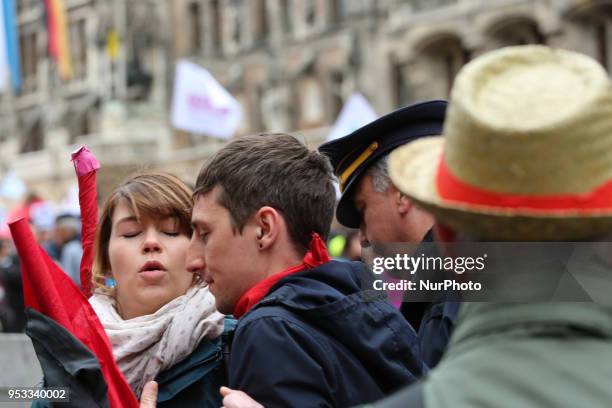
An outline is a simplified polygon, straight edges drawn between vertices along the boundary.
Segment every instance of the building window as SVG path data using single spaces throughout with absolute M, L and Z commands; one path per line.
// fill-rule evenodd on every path
M 325 21 L 327 10 L 328 12 L 326 3 L 314 0 L 303 0 L 292 3 L 294 10 L 293 18 L 294 16 L 294 22 L 293 32 L 296 36 L 298 38 L 302 39 L 323 28 Z
M 424 56 L 424 62 L 430 66 L 427 68 L 431 74 L 431 79 L 436 78 L 442 79 L 435 85 L 432 84 L 431 91 L 431 97 L 448 98 L 456 75 L 463 65 L 469 61 L 470 57 L 469 52 L 464 49 L 460 41 L 454 38 L 447 38 L 439 41 L 431 45 L 423 52 Z
M 78 137 L 90 134 L 89 118 L 88 118 L 88 114 L 84 113 L 79 115 L 75 114 L 76 115 L 72 118 L 72 122 L 69 131 L 70 135 L 70 139 L 69 143 L 72 144 L 76 143 Z
M 579 28 L 583 36 L 591 39 L 591 44 L 576 44 L 580 47 L 579 49 L 597 59 L 609 73 L 612 73 L 612 5 L 601 1 L 601 5 L 585 5 L 585 7 L 578 7 L 568 15 L 570 20 L 576 24 L 576 28 Z
M 240 136 L 252 133 L 253 129 L 251 123 L 252 112 L 251 111 L 252 105 L 248 103 L 248 99 L 246 94 L 241 92 L 242 91 L 233 90 L 232 93 L 242 108 L 243 115 L 241 120 L 236 131 L 236 135 Z
M 263 111 L 261 101 L 263 100 L 265 84 L 259 82 L 254 89 L 252 102 L 251 104 L 252 108 L 251 113 L 253 131 L 257 132 L 261 132 L 266 130 L 264 124 L 263 115 Z
M 87 75 L 87 42 L 86 21 L 83 17 L 70 23 L 69 28 L 69 37 L 72 63 L 73 65 L 73 78 L 83 80 Z
M 605 68 L 610 73 L 612 66 L 612 62 L 610 59 L 610 46 L 611 44 L 610 39 L 612 19 L 602 19 L 604 18 L 595 20 L 593 27 L 596 47 L 596 56 L 598 60 Z
M 535 22 L 524 19 L 504 19 L 503 23 L 496 25 L 491 29 L 489 31 L 495 40 L 495 47 L 497 48 L 507 46 L 534 44 L 545 44 L 545 39 Z
M 20 151 L 22 153 L 26 153 L 38 151 L 43 150 L 44 146 L 44 137 L 41 120 L 37 118 L 32 124 L 26 124 L 26 127 L 22 130 L 21 134 L 24 136 L 22 145 Z
M 299 80 L 297 85 L 299 106 L 299 117 L 297 125 L 299 129 L 307 129 L 322 126 L 325 118 L 324 115 L 321 83 L 313 76 L 307 76 Z
M 408 64 L 396 62 L 391 65 L 391 75 L 393 83 L 395 106 L 399 107 L 409 105 L 413 100 L 413 95 L 410 88 L 409 78 L 407 77 L 408 71 Z
M 281 25 L 284 33 L 290 33 L 292 28 L 291 9 L 291 5 L 289 0 L 279 0 L 279 6 L 280 8 L 279 12 L 279 16 L 281 21 Z
M 254 19 L 255 31 L 255 37 L 256 41 L 265 41 L 269 33 L 267 13 L 267 4 L 266 0 L 257 0 L 255 7 Z
M 37 33 L 32 31 L 22 29 L 22 32 L 19 37 L 20 47 L 20 61 L 22 73 L 22 83 L 21 94 L 27 94 L 36 91 L 37 87 L 37 67 L 38 63 L 37 40 Z
M 143 65 L 142 60 L 142 56 L 140 53 L 134 52 L 129 61 L 127 67 L 127 86 L 128 90 L 127 99 L 135 101 L 144 101 L 148 99 L 150 93 L 153 80 L 153 77 Z
M 79 104 L 74 106 L 74 109 L 68 111 L 65 117 L 65 124 L 69 134 L 69 143 L 72 144 L 76 143 L 79 137 L 90 135 L 96 132 L 95 120 L 97 109 L 95 105 L 92 105 L 90 100 L 76 100 L 71 103 Z M 82 109 L 84 104 L 87 109 Z
M 332 25 L 341 21 L 341 16 L 340 3 L 339 5 L 340 0 L 330 0 L 328 4 L 328 20 L 331 25 L 332 23 Z
M 232 41 L 235 45 L 239 47 L 241 43 L 241 27 L 239 21 L 239 16 L 235 15 L 232 21 L 232 31 L 231 35 Z M 235 13 L 238 14 L 238 10 L 235 10 Z
M 223 32 L 222 34 L 223 50 L 228 53 L 235 53 L 241 49 L 243 44 L 241 20 L 243 16 L 243 9 L 244 3 L 238 0 L 236 0 L 229 2 L 220 4 L 224 4 L 221 17 L 223 21 L 222 25 Z
M 193 2 L 189 4 L 189 8 L 188 12 L 190 25 L 192 53 L 197 53 L 201 52 L 202 48 L 202 38 L 203 34 L 202 25 L 202 21 L 201 4 L 198 2 Z
M 470 58 L 470 54 L 463 46 L 460 40 L 455 36 L 446 34 L 426 40 L 424 44 L 420 46 L 420 52 L 409 61 L 398 61 L 392 64 L 392 76 L 396 93 L 396 99 L 398 106 L 405 106 L 419 100 L 436 99 L 447 99 L 458 71 Z
M 313 0 L 309 0 L 304 2 L 303 5 L 305 9 L 304 12 L 304 20 L 307 26 L 311 27 L 316 25 L 317 19 L 317 11 Z
M 211 0 L 210 5 L 210 21 L 212 29 L 212 34 L 213 42 L 212 47 L 216 53 L 222 51 L 222 45 L 223 23 L 220 2 L 219 0 Z
M 290 88 L 287 86 L 267 86 L 261 99 L 261 103 L 262 120 L 265 131 L 274 132 L 285 132 L 293 128 L 293 124 L 292 97 Z
M 343 94 L 344 74 L 341 72 L 335 72 L 331 74 L 330 83 L 331 81 L 330 91 L 331 121 L 333 122 L 338 116 L 343 106 L 344 102 L 343 98 Z

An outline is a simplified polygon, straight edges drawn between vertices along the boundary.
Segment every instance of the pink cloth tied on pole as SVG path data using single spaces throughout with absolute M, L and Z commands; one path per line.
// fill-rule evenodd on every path
M 98 161 L 90 150 L 87 147 L 83 146 L 72 153 L 72 159 L 78 179 L 79 191 L 79 204 L 81 212 L 81 235 L 83 251 L 80 267 L 80 276 L 82 291 L 86 297 L 90 297 L 93 293 L 92 282 L 92 269 L 94 254 L 94 243 L 98 220 L 97 190 L 96 187 L 96 171 L 101 167 Z
M 82 146 L 71 154 L 72 159 L 78 177 L 82 176 L 93 171 L 97 170 L 101 167 L 99 162 L 90 150 L 86 146 Z

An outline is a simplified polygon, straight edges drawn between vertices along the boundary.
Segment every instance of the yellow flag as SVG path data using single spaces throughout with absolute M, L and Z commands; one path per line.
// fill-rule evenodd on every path
M 110 29 L 107 35 L 107 42 L 106 47 L 108 56 L 112 60 L 116 60 L 118 56 L 119 50 L 119 35 L 115 29 Z

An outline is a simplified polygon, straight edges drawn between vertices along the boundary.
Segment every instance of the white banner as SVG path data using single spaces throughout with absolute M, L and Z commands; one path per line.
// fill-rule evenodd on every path
M 379 117 L 366 99 L 359 93 L 353 93 L 343 107 L 330 132 L 327 137 L 327 141 L 334 140 L 346 136 L 361 127 L 377 119 Z
M 226 90 L 220 85 L 208 71 L 198 65 L 182 59 L 177 64 L 176 68 L 171 120 L 172 125 L 177 128 L 188 132 L 204 134 L 221 138 L 230 138 L 235 132 L 238 127 L 242 114 L 242 109 L 238 101 Z

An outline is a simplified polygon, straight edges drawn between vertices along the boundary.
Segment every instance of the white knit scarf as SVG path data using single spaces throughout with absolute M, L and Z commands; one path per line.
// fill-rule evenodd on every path
M 223 332 L 225 316 L 216 311 L 214 297 L 206 287 L 197 286 L 189 289 L 185 294 L 173 300 L 151 315 L 146 315 L 123 321 L 117 312 L 115 298 L 97 292 L 90 298 L 90 302 L 102 323 L 112 346 L 114 357 L 134 392 L 139 397 L 145 383 L 153 379 L 161 372 L 189 356 L 199 344 L 202 339 L 212 339 L 217 337 Z

